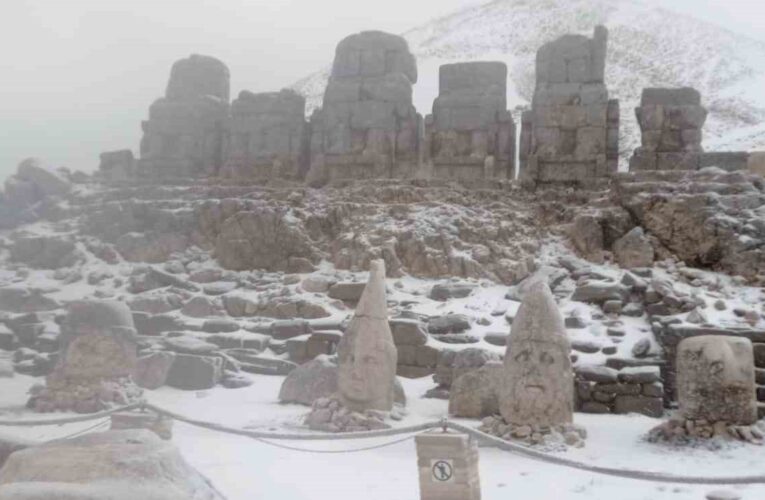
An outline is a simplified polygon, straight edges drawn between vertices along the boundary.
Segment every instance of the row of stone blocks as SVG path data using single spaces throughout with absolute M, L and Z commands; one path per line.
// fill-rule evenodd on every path
M 441 66 L 439 78 L 440 92 L 433 105 L 433 113 L 423 120 L 412 104 L 412 85 L 417 82 L 417 64 L 404 38 L 372 30 L 347 37 L 338 44 L 322 108 L 316 110 L 307 123 L 304 118 L 305 99 L 292 91 L 258 94 L 243 92 L 229 105 L 229 70 L 220 60 L 195 54 L 174 64 L 165 96 L 152 104 L 141 144 L 141 159 L 135 164 L 125 151 L 102 156 L 102 170 L 107 180 L 166 177 L 174 180 L 205 176 L 300 179 L 316 184 L 339 178 L 361 178 L 429 176 L 438 178 L 477 180 L 511 179 L 515 177 L 515 123 L 507 107 L 507 66 L 500 62 L 471 62 Z M 542 47 L 537 57 L 538 79 L 527 149 L 521 152 L 545 172 L 550 162 L 563 173 L 541 175 L 532 167 L 528 176 L 537 180 L 574 179 L 608 175 L 618 139 L 618 107 L 603 85 L 607 31 L 598 26 L 593 39 L 577 35 L 565 36 Z M 545 102 L 544 95 L 565 96 L 566 103 Z
M 507 106 L 507 66 L 501 62 L 473 62 L 442 65 L 439 72 L 439 92 L 430 114 L 423 119 L 412 103 L 413 86 L 418 78 L 416 61 L 403 37 L 370 30 L 344 38 L 338 45 L 322 105 L 305 121 L 305 98 L 290 90 L 255 94 L 244 90 L 229 104 L 229 70 L 222 61 L 197 54 L 174 63 L 165 95 L 150 106 L 149 119 L 143 123 L 140 160 L 136 162 L 128 150 L 102 154 L 101 171 L 107 181 L 170 179 L 175 182 L 202 177 L 216 176 L 237 180 L 304 180 L 311 186 L 338 179 L 405 178 L 419 177 L 476 181 L 516 178 L 516 125 Z M 531 108 L 522 114 L 518 152 L 521 179 L 531 183 L 564 182 L 581 184 L 593 179 L 609 177 L 618 170 L 620 113 L 619 101 L 610 97 L 604 80 L 608 33 L 604 26 L 597 26 L 592 37 L 568 34 L 541 46 L 536 57 L 537 78 Z M 643 140 L 630 161 L 630 170 L 700 169 L 710 165 L 732 170 L 747 168 L 747 152 L 703 153 L 702 130 L 707 114 L 698 92 L 689 88 L 675 89 L 645 89 L 636 114 Z

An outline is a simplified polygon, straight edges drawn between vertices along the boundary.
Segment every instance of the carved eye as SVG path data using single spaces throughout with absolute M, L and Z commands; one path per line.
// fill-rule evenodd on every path
M 554 359 L 552 355 L 551 355 L 547 352 L 544 352 L 540 353 L 539 359 L 542 364 L 550 365 L 554 363 Z
M 724 368 L 724 364 L 720 361 L 714 361 L 710 366 L 710 373 L 714 375 L 716 375 L 722 372 Z
M 365 356 L 363 359 L 363 363 L 370 366 L 375 366 L 379 363 L 378 362 L 377 358 L 373 356 Z
M 529 360 L 531 356 L 531 352 L 528 350 L 524 350 L 517 354 L 514 359 L 517 361 L 527 361 Z

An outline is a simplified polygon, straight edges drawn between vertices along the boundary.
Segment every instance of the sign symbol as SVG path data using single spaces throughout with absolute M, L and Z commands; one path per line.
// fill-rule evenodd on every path
M 453 468 L 450 461 L 439 460 L 434 462 L 432 468 L 432 472 L 433 478 L 437 481 L 442 482 L 446 482 L 452 479 L 453 473 Z

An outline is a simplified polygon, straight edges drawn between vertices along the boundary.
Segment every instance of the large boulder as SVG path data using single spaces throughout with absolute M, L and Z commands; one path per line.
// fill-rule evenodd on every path
M 311 406 L 317 399 L 330 397 L 336 393 L 338 388 L 337 382 L 338 368 L 333 359 L 326 355 L 320 355 L 310 361 L 292 370 L 283 383 L 279 395 L 279 402 L 284 403 L 296 403 Z M 397 377 L 394 381 L 394 402 L 402 406 L 406 405 L 406 398 L 401 381 Z
M 185 354 L 177 354 L 167 375 L 166 384 L 172 387 L 183 390 L 205 390 L 210 389 L 216 385 L 221 380 L 223 372 L 223 361 L 220 357 Z
M 16 238 L 10 248 L 11 259 L 16 262 L 21 262 L 35 268 L 48 269 L 56 269 L 71 266 L 84 258 L 73 242 L 59 237 L 49 236 L 38 236 L 24 235 Z
M 279 401 L 283 403 L 296 403 L 311 406 L 316 399 L 332 396 L 337 390 L 337 365 L 326 355 L 320 355 L 311 361 L 296 368 L 289 374 L 283 383 L 279 395 Z
M 287 270 L 290 258 L 302 258 L 315 260 L 314 250 L 310 240 L 302 226 L 294 217 L 290 217 L 285 213 L 267 208 L 239 212 L 225 220 L 217 237 L 215 248 L 216 256 L 221 266 L 228 269 L 238 270 L 265 269 L 270 271 Z
M 53 299 L 47 297 L 37 290 L 32 290 L 22 287 L 14 286 L 0 288 L 0 311 L 19 313 L 24 313 L 55 310 L 60 308 L 62 305 Z
M 481 418 L 498 414 L 499 406 L 497 392 L 502 379 L 503 369 L 502 363 L 498 361 L 490 361 L 480 368 L 464 373 L 453 382 L 450 390 L 449 407 L 449 413 L 455 417 L 468 418 Z
M 152 390 L 157 389 L 165 384 L 170 370 L 175 360 L 176 354 L 172 352 L 158 351 L 139 357 L 132 377 L 136 384 L 140 387 Z
M 23 161 L 19 164 L 16 176 L 19 179 L 33 184 L 36 188 L 37 192 L 40 197 L 53 196 L 61 196 L 65 195 L 71 191 L 71 183 L 56 172 L 42 165 L 39 159 L 29 158 Z
M 221 500 L 225 498 L 208 480 L 186 462 L 175 446 L 147 430 L 124 430 L 89 434 L 75 438 L 55 441 L 21 450 L 11 454 L 0 473 L 0 500 L 156 500 Z
M 616 241 L 613 246 L 613 252 L 616 259 L 620 266 L 627 269 L 646 267 L 652 267 L 654 258 L 654 249 L 650 241 L 641 227 L 636 227 Z

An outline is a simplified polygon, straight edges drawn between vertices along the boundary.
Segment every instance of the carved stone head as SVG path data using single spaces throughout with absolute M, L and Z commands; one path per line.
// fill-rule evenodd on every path
M 70 378 L 105 378 L 126 376 L 132 374 L 136 361 L 136 332 L 129 308 L 123 303 L 115 301 L 79 301 L 70 304 L 67 316 L 62 326 L 63 355 L 58 370 L 64 376 Z
M 570 347 L 563 320 L 548 285 L 540 281 L 529 287 L 513 323 L 504 360 L 504 379 L 500 392 L 500 411 L 506 422 L 518 425 L 535 424 L 545 426 L 557 425 L 572 422 L 573 408 L 573 373 L 569 356 Z
M 353 319 L 338 346 L 338 387 L 340 400 L 348 408 L 355 411 L 362 411 L 370 409 L 389 411 L 393 406 L 397 358 L 397 352 L 388 323 L 385 287 L 385 270 L 383 261 L 379 260 L 371 263 L 370 279 L 363 292 Z
M 753 347 L 750 339 L 733 337 L 709 335 L 689 338 L 682 341 L 678 346 L 677 359 L 677 380 L 678 400 L 681 413 L 686 419 L 702 419 L 712 422 L 723 421 L 735 424 L 751 424 L 757 420 Z

